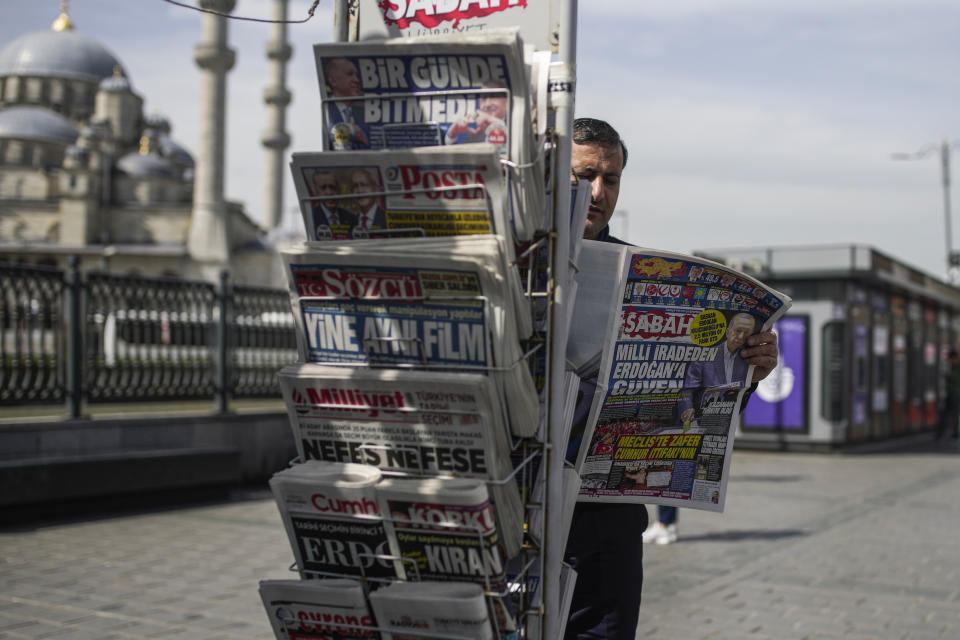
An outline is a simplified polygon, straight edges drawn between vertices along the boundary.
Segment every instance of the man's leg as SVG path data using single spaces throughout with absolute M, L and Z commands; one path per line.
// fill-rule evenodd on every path
M 577 579 L 564 636 L 566 640 L 634 640 L 640 607 L 643 575 L 641 535 L 647 524 L 648 518 L 645 506 L 632 504 L 592 503 L 578 503 L 573 518 L 567 546 L 566 560 L 577 572 Z

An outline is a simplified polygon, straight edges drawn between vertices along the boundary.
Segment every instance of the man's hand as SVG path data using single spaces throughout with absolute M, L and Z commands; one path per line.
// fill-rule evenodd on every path
M 351 131 L 351 138 L 355 141 L 359 142 L 363 147 L 369 147 L 369 141 L 365 133 L 361 127 L 357 125 L 353 116 L 349 118 L 349 124 Z
M 765 331 L 748 337 L 746 346 L 741 351 L 741 358 L 749 365 L 754 365 L 751 383 L 756 383 L 767 377 L 777 365 L 778 356 L 777 335 L 774 331 Z

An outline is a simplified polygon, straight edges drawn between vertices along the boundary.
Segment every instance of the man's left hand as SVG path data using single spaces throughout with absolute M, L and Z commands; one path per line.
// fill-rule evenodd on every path
M 741 351 L 741 358 L 749 365 L 754 365 L 751 383 L 757 383 L 767 377 L 776 366 L 778 361 L 777 334 L 771 330 L 752 335 L 747 338 L 747 344 Z

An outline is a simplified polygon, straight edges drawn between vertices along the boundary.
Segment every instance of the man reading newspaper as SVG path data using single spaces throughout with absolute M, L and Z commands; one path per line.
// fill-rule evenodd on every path
M 572 520 L 565 557 L 578 574 L 564 638 L 580 640 L 590 639 L 633 640 L 636 634 L 643 576 L 641 535 L 649 521 L 644 504 L 598 503 L 577 503 Z M 627 243 L 610 235 L 608 226 L 618 199 L 621 175 L 627 159 L 627 149 L 617 132 L 607 122 L 581 117 L 574 122 L 571 166 L 573 178 L 588 181 L 592 189 L 590 206 L 584 232 L 584 239 L 623 244 Z M 777 361 L 777 340 L 775 332 L 769 331 L 749 336 L 739 355 L 747 365 L 755 365 L 751 382 L 755 385 L 772 371 Z M 583 433 L 583 425 L 575 422 L 586 421 L 596 379 L 581 383 L 581 399 L 574 419 L 573 434 Z M 575 456 L 580 443 L 577 438 L 567 451 Z

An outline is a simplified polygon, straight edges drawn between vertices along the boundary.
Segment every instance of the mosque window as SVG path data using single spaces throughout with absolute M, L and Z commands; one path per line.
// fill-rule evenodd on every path
M 54 80 L 50 82 L 49 89 L 49 102 L 52 109 L 57 112 L 61 112 L 64 103 L 65 93 L 64 82 L 61 80 Z
M 13 103 L 17 101 L 19 97 L 19 79 L 14 76 L 8 76 L 4 84 L 5 85 L 4 94 L 4 101 L 8 103 Z
M 40 103 L 42 99 L 42 91 L 43 87 L 41 78 L 28 78 L 26 82 L 26 101 L 30 103 Z
M 22 163 L 23 147 L 23 143 L 16 140 L 10 140 L 7 145 L 4 157 L 5 161 L 10 164 L 18 164 Z

